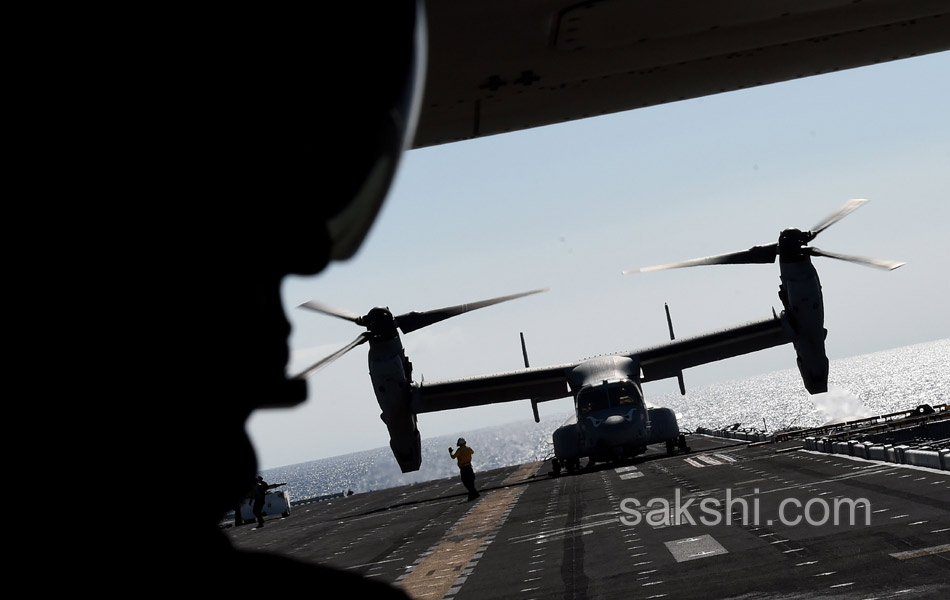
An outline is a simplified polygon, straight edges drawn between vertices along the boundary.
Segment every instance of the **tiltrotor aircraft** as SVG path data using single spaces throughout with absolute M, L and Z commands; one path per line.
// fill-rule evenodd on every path
M 405 353 L 397 329 L 407 333 L 469 311 L 544 291 L 538 290 L 419 313 L 412 312 L 394 317 L 388 308 L 376 307 L 364 317 L 312 301 L 300 306 L 348 320 L 366 328 L 353 342 L 299 374 L 298 379 L 307 377 L 362 343 L 369 343 L 369 369 L 377 400 L 390 435 L 390 446 L 403 472 L 417 471 L 421 464 L 421 439 L 417 424 L 417 414 L 520 400 L 530 400 L 538 422 L 537 403 L 574 396 L 575 415 L 553 433 L 555 473 L 564 467 L 570 472 L 580 467 L 580 459 L 587 458 L 589 463 L 630 458 L 645 451 L 648 445 L 665 443 L 669 454 L 688 449 L 672 409 L 647 407 L 641 384 L 677 376 L 684 394 L 683 369 L 789 343 L 794 347 L 805 390 L 813 394 L 827 392 L 828 367 L 821 286 L 810 256 L 824 256 L 892 270 L 904 264 L 830 253 L 806 245 L 818 234 L 867 201 L 853 200 L 809 231 L 788 228 L 780 234 L 778 242 L 733 253 L 625 272 L 630 273 L 709 264 L 770 263 L 779 260 L 781 282 L 779 294 L 784 310 L 768 319 L 676 341 L 667 309 L 671 341 L 651 348 L 596 357 L 559 365 L 529 368 L 524 342 L 525 369 L 459 379 L 417 383 L 412 380 L 412 366 Z

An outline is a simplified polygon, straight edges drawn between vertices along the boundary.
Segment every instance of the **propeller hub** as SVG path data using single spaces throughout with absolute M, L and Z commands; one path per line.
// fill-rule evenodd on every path
M 395 320 L 390 310 L 386 307 L 374 307 L 369 313 L 358 320 L 358 324 L 364 326 L 378 339 L 390 339 L 397 336 Z
M 786 262 L 795 262 L 805 260 L 808 256 L 805 246 L 815 236 L 810 232 L 804 232 L 795 228 L 790 228 L 781 232 L 779 238 L 779 256 L 781 261 Z

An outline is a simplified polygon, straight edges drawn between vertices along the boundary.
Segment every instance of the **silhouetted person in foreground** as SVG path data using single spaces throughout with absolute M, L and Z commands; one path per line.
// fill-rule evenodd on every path
M 126 514 L 101 514 L 122 540 L 121 557 L 144 585 L 226 592 L 280 581 L 291 589 L 342 589 L 355 597 L 406 598 L 400 589 L 349 573 L 265 553 L 237 550 L 218 525 L 254 484 L 259 465 L 246 431 L 246 421 L 256 409 L 292 407 L 308 399 L 307 383 L 287 376 L 289 326 L 282 307 L 281 286 L 286 275 L 317 275 L 332 262 L 351 258 L 363 242 L 389 190 L 399 159 L 411 140 L 421 92 L 418 71 L 422 68 L 416 2 L 387 2 L 373 8 L 340 6 L 318 11 L 190 11 L 169 23 L 168 35 L 139 62 L 107 71 L 123 89 L 108 101 L 109 123 L 96 122 L 98 136 L 115 135 L 90 153 L 107 146 L 116 161 L 94 160 L 101 195 L 118 200 L 109 225 L 122 239 L 103 250 L 120 294 L 92 293 L 112 314 L 122 331 L 105 347 L 97 389 L 107 388 L 116 398 L 109 433 L 121 437 L 121 458 L 131 461 L 129 486 L 122 488 Z M 182 469 L 194 475 L 187 501 L 176 505 L 175 515 L 150 517 L 148 508 L 169 494 L 169 482 L 180 482 Z M 314 30 L 314 17 L 335 29 L 331 35 Z M 320 402 L 321 383 L 315 382 L 312 402 Z M 149 357 L 131 356 L 138 348 L 154 351 Z M 121 55 L 126 46 L 115 46 L 108 55 Z M 135 35 L 123 40 L 136 52 Z
M 455 451 L 450 447 L 448 448 L 450 457 L 457 460 L 457 464 L 460 471 L 460 479 L 468 491 L 468 500 L 470 501 L 480 496 L 475 486 L 475 474 L 471 462 L 471 458 L 474 453 L 474 449 L 468 447 L 464 438 L 460 438 L 456 441 L 459 448 Z

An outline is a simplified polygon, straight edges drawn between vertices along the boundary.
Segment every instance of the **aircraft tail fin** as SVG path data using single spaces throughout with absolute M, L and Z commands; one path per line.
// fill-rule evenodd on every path
M 529 363 L 523 331 L 520 335 L 525 368 L 529 368 Z
M 527 353 L 525 341 L 524 337 L 523 332 L 520 332 L 521 343 L 525 368 L 529 368 L 529 361 Z M 533 399 L 532 398 L 531 403 L 534 419 L 536 423 L 540 423 L 540 418 L 537 404 L 537 400 Z
M 672 323 L 670 312 L 667 303 L 664 304 L 666 315 L 670 336 L 671 341 L 675 339 Z M 685 384 L 682 369 L 677 374 L 677 378 L 679 385 L 681 396 L 686 394 Z

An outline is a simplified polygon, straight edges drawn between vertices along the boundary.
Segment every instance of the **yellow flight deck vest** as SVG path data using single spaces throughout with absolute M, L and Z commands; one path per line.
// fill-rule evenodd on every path
M 456 452 L 450 452 L 450 456 L 457 459 L 459 468 L 471 465 L 471 458 L 474 452 L 469 446 L 460 446 Z

